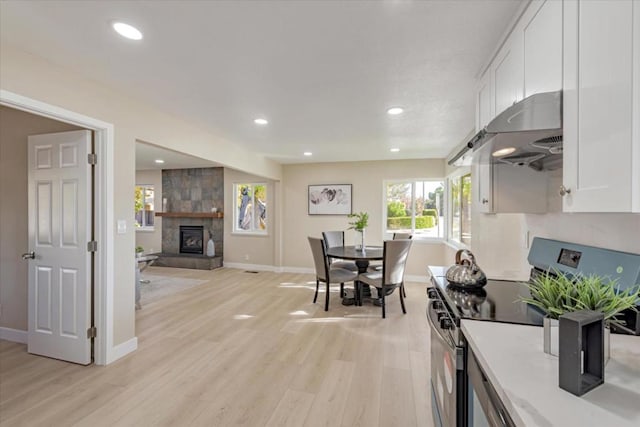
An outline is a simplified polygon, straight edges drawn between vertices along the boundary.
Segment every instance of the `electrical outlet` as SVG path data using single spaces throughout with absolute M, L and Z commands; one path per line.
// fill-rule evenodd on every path
M 246 255 L 244 257 L 245 261 L 249 261 L 250 258 L 248 254 L 244 254 Z

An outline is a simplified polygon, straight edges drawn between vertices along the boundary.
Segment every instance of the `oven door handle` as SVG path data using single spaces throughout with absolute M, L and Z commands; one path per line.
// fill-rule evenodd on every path
M 436 325 L 433 320 L 431 315 L 432 311 L 435 313 L 435 309 L 433 306 L 434 301 L 430 301 L 429 305 L 427 307 L 427 318 L 431 329 L 434 330 L 442 342 L 453 352 L 455 352 L 456 347 L 454 343 L 444 335 L 439 325 Z

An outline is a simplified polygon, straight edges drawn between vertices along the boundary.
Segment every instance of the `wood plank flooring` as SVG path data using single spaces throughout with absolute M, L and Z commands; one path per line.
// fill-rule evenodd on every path
M 106 367 L 92 366 L 85 367 L 27 354 L 25 345 L 0 340 L 0 426 L 292 426 L 431 426 L 429 371 L 429 333 L 425 315 L 425 284 L 407 282 L 407 315 L 402 314 L 397 291 L 388 298 L 387 318 L 382 320 L 380 306 L 341 306 L 337 286 L 331 289 L 330 311 L 323 312 L 324 292 L 313 305 L 314 278 L 308 274 L 249 273 L 229 268 L 206 271 L 150 267 L 148 274 L 208 280 L 204 284 L 149 304 L 136 312 L 136 333 L 139 340 L 138 350 Z

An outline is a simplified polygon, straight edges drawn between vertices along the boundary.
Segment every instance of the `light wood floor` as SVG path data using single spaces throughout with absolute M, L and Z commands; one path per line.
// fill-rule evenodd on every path
M 92 366 L 85 367 L 27 354 L 26 346 L 0 340 L 0 425 L 171 426 L 431 426 L 429 371 L 429 337 L 425 314 L 425 284 L 407 283 L 407 315 L 402 314 L 397 292 L 389 297 L 386 320 L 381 318 L 381 309 L 375 306 L 345 307 L 340 304 L 337 287 L 332 289 L 329 313 L 322 310 L 323 292 L 317 304 L 311 304 L 315 282 L 310 274 L 249 273 L 225 268 L 210 272 L 151 267 L 148 274 L 207 279 L 207 283 L 153 303 L 136 312 L 136 334 L 139 340 L 138 350 L 106 367 Z

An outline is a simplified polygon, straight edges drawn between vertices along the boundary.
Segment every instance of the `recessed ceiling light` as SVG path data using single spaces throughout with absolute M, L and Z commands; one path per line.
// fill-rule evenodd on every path
M 304 152 L 303 155 L 306 156 L 312 156 L 313 153 L 311 152 Z
M 155 163 L 160 164 L 164 164 L 165 162 L 165 161 L 161 159 L 158 159 L 154 160 Z
M 390 152 L 398 152 L 401 150 L 398 148 L 392 148 L 391 147 Z
M 516 151 L 516 149 L 512 147 L 508 147 L 501 149 L 497 150 L 494 152 L 492 154 L 493 157 L 500 157 L 505 156 L 511 154 Z
M 141 40 L 143 37 L 142 33 L 136 28 L 128 24 L 120 22 L 114 22 L 112 25 L 113 29 L 119 34 L 124 37 L 133 40 Z
M 256 118 L 254 121 L 255 124 L 260 125 L 267 125 L 269 123 L 268 120 L 267 120 L 263 118 Z
M 387 112 L 390 115 L 398 115 L 403 113 L 404 111 L 404 109 L 400 107 L 392 107 L 388 109 Z

